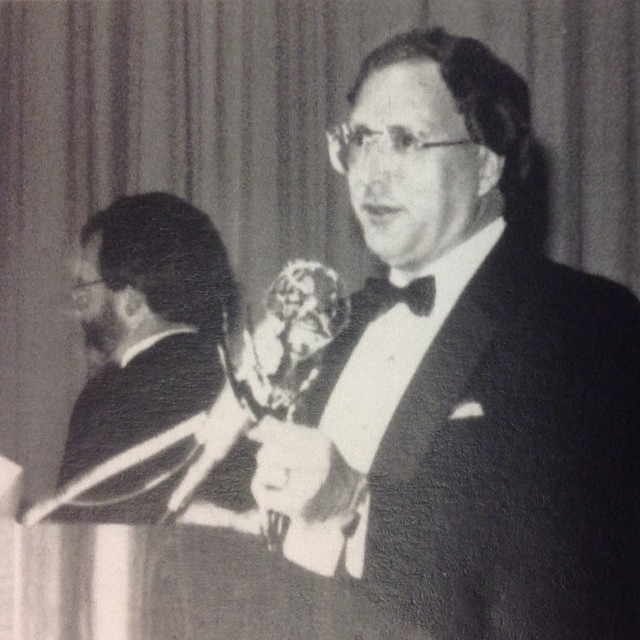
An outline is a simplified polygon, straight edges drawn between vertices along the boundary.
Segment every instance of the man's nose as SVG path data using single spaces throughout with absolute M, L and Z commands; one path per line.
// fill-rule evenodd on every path
M 89 291 L 82 289 L 72 289 L 69 293 L 69 298 L 70 314 L 77 319 L 83 319 L 89 312 L 94 302 Z
M 371 151 L 363 160 L 360 169 L 360 180 L 367 195 L 374 196 L 381 196 L 387 191 L 396 174 L 396 168 L 393 164 L 389 155 L 376 149 Z

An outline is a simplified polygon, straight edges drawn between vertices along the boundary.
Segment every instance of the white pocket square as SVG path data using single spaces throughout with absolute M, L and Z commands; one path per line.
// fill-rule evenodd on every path
M 463 402 L 455 407 L 449 417 L 450 420 L 455 419 L 463 419 L 467 418 L 480 417 L 484 416 L 483 406 L 479 403 L 474 401 L 469 401 L 467 402 Z

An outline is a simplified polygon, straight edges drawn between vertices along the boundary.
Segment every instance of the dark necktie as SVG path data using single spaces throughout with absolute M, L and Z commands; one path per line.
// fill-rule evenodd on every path
M 435 298 L 435 278 L 431 276 L 417 278 L 405 287 L 397 287 L 385 279 L 375 278 L 368 278 L 363 291 L 373 306 L 384 311 L 401 302 L 405 302 L 413 313 L 419 316 L 428 316 L 432 311 Z

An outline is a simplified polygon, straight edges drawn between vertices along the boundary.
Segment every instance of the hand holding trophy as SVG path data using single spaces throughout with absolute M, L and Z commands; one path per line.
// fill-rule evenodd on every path
M 228 383 L 209 413 L 210 428 L 202 432 L 203 452 L 191 467 L 169 501 L 168 508 L 170 515 L 181 512 L 189 502 L 194 492 L 220 460 L 226 456 L 236 441 L 267 416 L 289 423 L 295 411 L 297 401 L 313 382 L 320 370 L 324 347 L 332 341 L 348 323 L 350 308 L 344 285 L 335 271 L 319 263 L 299 260 L 289 263 L 269 287 L 266 297 L 266 318 L 256 327 L 248 326 L 244 333 L 244 342 L 238 366 L 234 369 L 226 357 Z M 273 539 L 277 532 L 282 532 L 283 520 L 272 512 L 266 529 L 267 537 Z

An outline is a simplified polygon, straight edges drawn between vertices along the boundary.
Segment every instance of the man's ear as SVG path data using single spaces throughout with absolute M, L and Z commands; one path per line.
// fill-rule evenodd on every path
M 345 175 L 346 171 L 343 162 L 344 150 L 337 133 L 328 131 L 326 133 L 328 152 L 331 165 L 336 172 L 341 175 Z
M 504 167 L 505 158 L 499 155 L 484 145 L 479 145 L 479 158 L 480 162 L 478 186 L 478 196 L 481 197 L 490 192 L 498 183 L 501 177 Z

